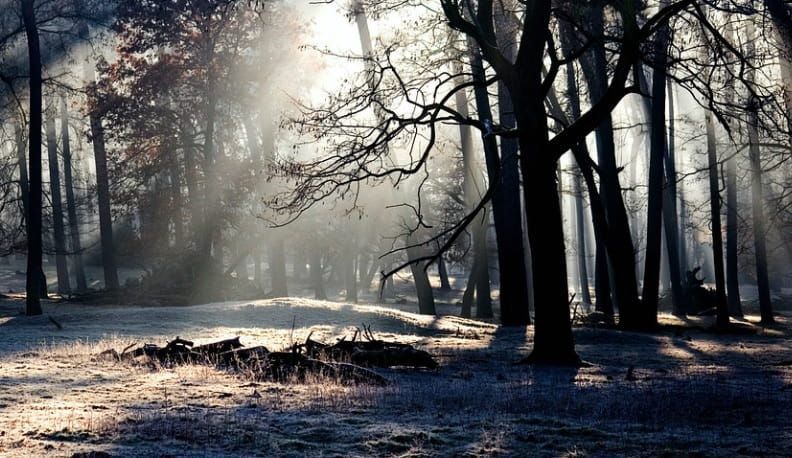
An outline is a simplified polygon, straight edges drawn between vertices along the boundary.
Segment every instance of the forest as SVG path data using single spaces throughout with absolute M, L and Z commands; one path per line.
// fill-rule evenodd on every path
M 475 457 L 790 456 L 792 449 L 792 98 L 792 1 L 769 0 L 0 0 L 0 455 L 73 457 L 324 456 Z

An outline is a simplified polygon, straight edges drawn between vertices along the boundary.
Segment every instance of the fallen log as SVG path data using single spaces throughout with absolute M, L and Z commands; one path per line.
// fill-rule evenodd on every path
M 296 351 L 272 352 L 262 346 L 244 348 L 238 337 L 198 346 L 192 342 L 178 337 L 163 347 L 155 344 L 145 344 L 131 351 L 127 348 L 120 354 L 112 349 L 101 352 L 98 356 L 104 359 L 111 359 L 119 361 L 146 357 L 165 367 L 183 364 L 202 364 L 213 365 L 219 369 L 248 375 L 257 380 L 267 381 L 288 382 L 292 381 L 303 382 L 310 376 L 330 378 L 341 383 L 365 383 L 379 385 L 386 385 L 387 381 L 383 376 L 369 369 L 352 364 L 316 359 Z
M 434 369 L 438 366 L 432 355 L 425 351 L 416 349 L 411 345 L 395 342 L 387 342 L 376 338 L 369 328 L 363 327 L 363 331 L 357 330 L 350 341 L 343 337 L 331 346 L 311 339 L 310 334 L 304 343 L 292 346 L 292 352 L 303 353 L 312 358 L 328 361 L 352 363 L 359 366 L 388 368 L 393 367 L 405 367 Z M 357 339 L 362 335 L 363 339 Z

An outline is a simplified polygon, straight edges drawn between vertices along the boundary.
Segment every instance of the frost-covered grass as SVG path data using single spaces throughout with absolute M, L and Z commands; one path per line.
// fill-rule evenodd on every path
M 3 301 L 0 311 L 0 456 L 70 456 L 76 452 L 103 451 L 116 456 L 673 456 L 787 455 L 792 448 L 792 366 L 774 364 L 792 360 L 790 321 L 783 315 L 778 326 L 746 335 L 715 335 L 690 326 L 707 326 L 708 318 L 680 321 L 664 315 L 665 330 L 653 335 L 577 327 L 575 334 L 579 352 L 590 365 L 579 369 L 535 368 L 512 365 L 531 350 L 532 329 L 504 329 L 490 323 L 448 316 L 424 317 L 409 313 L 410 303 L 397 307 L 346 304 L 293 298 L 184 307 L 149 308 L 45 304 L 45 311 L 64 327 L 60 331 L 45 317 L 20 317 L 21 301 Z M 314 379 L 305 384 L 261 383 L 203 366 L 163 368 L 147 364 L 120 364 L 95 358 L 105 348 L 121 349 L 132 343 L 162 342 L 177 335 L 200 342 L 239 335 L 245 345 L 264 345 L 275 350 L 309 335 L 326 340 L 351 332 L 365 322 L 382 338 L 412 343 L 437 355 L 442 367 L 437 371 L 383 371 L 392 382 L 388 387 L 344 386 L 332 380 Z M 748 327 L 759 320 L 749 315 Z

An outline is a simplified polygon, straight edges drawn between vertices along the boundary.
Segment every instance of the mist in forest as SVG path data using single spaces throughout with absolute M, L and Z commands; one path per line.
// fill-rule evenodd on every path
M 714 426 L 768 424 L 765 446 L 736 431 L 741 445 L 702 439 L 701 449 L 718 454 L 773 454 L 790 442 L 777 413 L 789 406 L 789 317 L 792 301 L 792 6 L 780 0 L 473 1 L 95 0 L 0 0 L 0 326 L 8 329 L 8 346 L 0 345 L 0 363 L 52 340 L 75 347 L 53 347 L 54 361 L 73 352 L 85 356 L 72 369 L 105 360 L 120 384 L 128 376 L 147 386 L 196 377 L 195 366 L 221 377 L 248 377 L 256 398 L 277 404 L 257 383 L 331 386 L 319 395 L 294 391 L 298 419 L 317 406 L 332 417 L 341 403 L 366 407 L 370 427 L 381 432 L 383 411 L 411 403 L 444 413 L 452 403 L 476 412 L 468 421 L 454 416 L 450 428 L 466 431 L 489 415 L 506 421 L 503 443 L 462 439 L 398 412 L 405 435 L 368 443 L 348 430 L 349 444 L 301 437 L 307 456 L 332 451 L 342 454 L 524 455 L 531 447 L 514 404 L 533 406 L 539 416 L 580 420 L 579 411 L 592 411 L 591 423 L 609 432 L 618 421 L 645 425 L 650 421 L 627 416 L 650 410 L 654 422 L 688 428 L 684 413 L 655 395 L 649 379 L 680 400 L 683 380 L 695 380 L 687 402 L 716 412 Z M 85 428 L 120 444 L 97 449 L 121 456 L 158 453 L 129 438 L 156 432 L 161 418 L 137 417 L 141 430 L 122 425 Z M 562 439 L 536 452 L 629 455 L 644 450 L 591 447 L 583 441 Z M 32 416 L 28 454 L 47 450 L 42 434 L 60 420 Z M 158 371 L 159 382 L 118 369 L 144 360 Z M 448 401 L 420 378 L 432 372 L 452 385 Z M 170 437 L 200 449 L 210 438 L 179 430 Z M 132 391 L 100 402 L 133 412 Z M 210 453 L 247 455 L 251 449 L 221 441 Z M 239 417 L 256 432 L 262 421 L 278 421 L 273 412 Z M 670 441 L 659 433 L 646 438 L 649 454 L 661 453 Z M 274 455 L 289 455 L 292 436 L 269 441 Z M 186 393 L 177 403 L 212 392 L 220 382 L 205 379 L 202 393 Z M 718 373 L 728 374 L 742 385 L 716 389 Z M 228 409 L 236 409 L 241 391 L 228 392 Z M 10 400 L 40 386 L 21 384 Z M 497 401 L 479 406 L 490 385 Z M 758 403 L 759 385 L 773 392 Z M 0 364 L 0 385 L 12 373 Z M 10 446 L 0 434 L 0 454 Z

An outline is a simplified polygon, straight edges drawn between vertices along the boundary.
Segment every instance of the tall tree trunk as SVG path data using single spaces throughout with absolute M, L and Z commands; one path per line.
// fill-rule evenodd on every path
M 666 104 L 666 72 L 669 29 L 666 24 L 657 33 L 654 43 L 654 61 L 651 97 L 651 141 L 648 186 L 647 231 L 644 277 L 642 295 L 643 308 L 638 322 L 639 326 L 654 326 L 657 322 L 657 316 L 660 276 L 662 237 L 663 191 L 663 162 L 666 144 L 665 108 Z
M 498 156 L 498 145 L 495 136 L 483 134 L 484 149 L 489 185 L 495 187 L 491 199 L 497 244 L 499 270 L 501 323 L 507 326 L 520 326 L 530 324 L 529 294 L 523 236 L 518 155 L 519 144 L 513 139 L 504 139 L 501 144 L 501 157 Z M 513 112 L 511 96 L 504 85 L 499 85 L 499 94 L 500 124 L 505 128 L 516 127 L 516 120 Z M 475 86 L 474 92 L 479 119 L 492 121 L 493 117 L 488 93 L 485 87 Z M 481 82 L 486 81 L 481 55 L 472 45 L 471 65 L 474 81 Z
M 26 315 L 42 315 L 42 310 L 40 300 L 42 276 L 40 273 L 42 269 L 42 165 L 41 149 L 42 141 L 42 93 L 41 56 L 38 31 L 36 21 L 34 0 L 22 0 L 22 16 L 27 38 L 29 62 L 29 118 L 30 116 L 28 141 L 29 151 L 29 191 L 27 215 L 27 262 L 26 285 Z
M 482 211 L 473 222 L 471 226 L 473 246 L 475 273 L 474 279 L 476 286 L 476 318 L 488 318 L 492 316 L 492 309 L 490 293 L 490 283 L 487 254 L 486 237 L 487 223 L 486 212 Z M 478 171 L 476 170 L 472 137 L 470 127 L 463 124 L 459 125 L 464 176 L 463 181 L 463 189 L 466 212 L 472 212 L 478 204 L 482 195 L 482 185 L 478 177 Z M 455 98 L 457 111 L 465 118 L 469 117 L 467 95 L 462 91 L 457 91 Z M 455 63 L 455 74 L 462 74 L 462 63 Z
M 517 123 L 526 220 L 528 224 L 528 234 L 531 251 L 535 314 L 534 347 L 526 362 L 574 365 L 580 364 L 580 359 L 575 351 L 571 325 L 565 254 L 564 232 L 556 178 L 558 164 L 555 158 L 548 158 L 546 150 L 549 144 L 547 118 L 542 82 L 544 46 L 551 8 L 550 2 L 535 2 L 525 14 L 521 50 L 522 55 L 515 67 L 516 79 L 508 81 Z
M 675 312 L 679 314 L 682 302 L 682 292 L 679 249 L 679 227 L 677 209 L 677 183 L 675 141 L 675 117 L 673 85 L 670 79 L 666 79 L 668 103 L 668 138 L 664 156 L 665 160 L 665 179 L 663 209 L 663 215 L 664 231 L 673 305 Z
M 589 287 L 587 260 L 586 234 L 584 217 L 583 200 L 583 193 L 581 183 L 581 178 L 579 173 L 575 173 L 574 180 L 574 194 L 576 229 L 577 253 L 577 264 L 581 295 L 581 299 L 584 304 L 592 304 Z
M 77 207 L 74 190 L 74 182 L 72 170 L 72 159 L 69 128 L 70 126 L 66 96 L 61 96 L 61 126 L 64 172 L 67 212 L 70 236 L 70 245 L 72 261 L 72 268 L 75 273 L 78 292 L 87 290 L 87 281 L 82 256 L 82 249 L 80 235 L 80 222 L 77 213 Z
M 45 126 L 48 155 L 48 164 L 50 180 L 50 198 L 52 205 L 53 231 L 58 285 L 57 289 L 59 294 L 67 294 L 71 291 L 66 253 L 66 243 L 62 204 L 60 176 L 58 157 L 55 118 L 58 114 L 54 103 L 54 99 L 49 99 Z
M 107 159 L 102 122 L 98 110 L 94 109 L 90 114 L 90 124 L 95 163 L 97 186 L 97 195 L 99 211 L 102 260 L 104 275 L 105 288 L 111 290 L 119 289 L 119 283 L 114 250 L 112 221 Z
M 183 216 L 184 200 L 182 196 L 182 180 L 180 167 L 179 163 L 178 152 L 175 148 L 171 148 L 168 160 L 169 170 L 168 170 L 170 186 L 169 185 L 171 206 L 169 214 L 173 224 L 174 244 L 179 251 L 184 248 L 185 244 L 184 218 Z
M 27 145 L 26 145 L 21 121 L 15 124 L 16 149 L 18 166 L 19 179 L 20 195 L 23 207 L 23 213 L 22 217 L 25 223 L 25 227 L 27 227 L 27 220 L 29 212 L 29 199 L 30 195 L 29 182 L 29 178 L 27 168 L 28 167 L 25 149 Z
M 714 124 L 711 113 L 707 112 L 705 116 L 707 135 L 709 178 L 710 204 L 713 247 L 713 256 L 716 285 L 717 326 L 726 327 L 729 323 L 729 314 L 725 290 L 725 282 L 722 235 L 721 226 L 721 209 L 719 185 L 717 149 Z
M 763 175 L 759 144 L 758 117 L 759 101 L 752 95 L 748 101 L 749 121 L 748 129 L 749 145 L 749 155 L 751 168 L 753 230 L 757 280 L 761 320 L 761 324 L 771 324 L 775 322 L 773 314 L 770 292 L 767 259 L 766 236 L 764 207 Z M 754 41 L 756 37 L 753 24 L 749 21 L 746 32 L 748 37 L 747 48 L 747 55 L 754 55 Z M 748 71 L 747 79 L 753 81 L 755 72 L 751 66 Z
M 739 285 L 738 250 L 738 223 L 737 178 L 736 161 L 735 157 L 730 157 L 727 161 L 726 166 L 727 184 L 726 182 L 727 198 L 727 222 L 726 227 L 727 237 L 726 244 L 727 296 L 730 314 L 735 317 L 742 318 L 743 316 Z
M 638 289 L 635 274 L 635 254 L 630 229 L 621 189 L 616 160 L 612 118 L 608 114 L 596 130 L 598 161 L 600 176 L 600 191 L 605 209 L 613 246 L 607 250 L 610 286 L 614 305 L 619 309 L 620 323 L 629 328 L 643 327 L 637 294 Z M 604 46 L 593 46 L 589 57 L 581 60 L 581 66 L 589 86 L 591 102 L 596 103 L 603 97 L 607 89 L 607 59 Z M 596 37 L 604 34 L 603 6 L 597 3 L 591 11 L 591 31 Z

